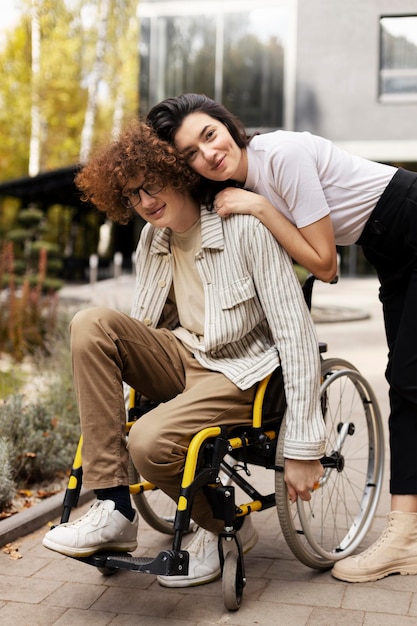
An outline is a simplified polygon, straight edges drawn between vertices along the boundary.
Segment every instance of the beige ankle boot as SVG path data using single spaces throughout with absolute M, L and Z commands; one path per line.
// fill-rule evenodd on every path
M 372 582 L 395 573 L 403 575 L 412 574 L 417 574 L 417 513 L 408 513 L 393 511 L 387 515 L 388 525 L 378 540 L 362 553 L 357 555 L 351 556 L 336 562 L 332 570 L 332 575 L 338 579 L 349 582 Z

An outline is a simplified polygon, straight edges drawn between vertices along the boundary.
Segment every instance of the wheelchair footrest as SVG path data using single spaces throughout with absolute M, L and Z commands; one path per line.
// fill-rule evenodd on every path
M 103 552 L 87 557 L 78 559 L 96 567 L 105 568 L 123 569 L 151 574 L 169 576 L 188 575 L 189 553 L 186 551 L 180 551 L 166 550 L 159 553 L 157 557 L 153 558 L 147 557 L 135 557 L 127 553 L 107 552 Z

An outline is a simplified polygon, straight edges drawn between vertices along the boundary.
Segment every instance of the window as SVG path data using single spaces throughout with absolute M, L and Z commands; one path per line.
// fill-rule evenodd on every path
M 149 108 L 164 98 L 187 92 L 203 93 L 221 102 L 242 120 L 248 130 L 254 129 L 281 128 L 284 124 L 284 60 L 289 28 L 289 13 L 283 0 L 253 9 L 250 3 L 241 0 L 237 2 L 209 3 L 205 2 L 153 4 L 153 12 L 147 10 L 148 3 L 140 2 L 141 28 L 140 61 L 140 114 L 145 115 Z
M 396 101 L 400 102 L 409 101 L 417 102 L 417 16 L 401 16 L 397 17 L 381 17 L 380 22 L 381 47 L 380 56 L 380 100 L 385 101 Z

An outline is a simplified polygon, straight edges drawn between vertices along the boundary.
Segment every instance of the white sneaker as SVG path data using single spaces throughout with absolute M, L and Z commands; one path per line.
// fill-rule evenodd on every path
M 126 552 L 135 550 L 137 546 L 138 516 L 137 511 L 132 522 L 115 509 L 114 501 L 109 500 L 95 502 L 86 514 L 73 522 L 63 523 L 50 530 L 45 536 L 42 543 L 45 547 L 71 557 L 86 557 L 106 549 L 115 551 Z
M 183 587 L 194 586 L 208 583 L 218 579 L 221 573 L 218 546 L 218 536 L 211 532 L 199 527 L 193 538 L 185 549 L 189 552 L 189 571 L 188 576 L 158 576 L 157 579 L 160 585 L 167 587 Z M 245 553 L 252 549 L 257 542 L 258 536 L 250 517 L 246 517 L 239 532 L 243 551 Z M 224 544 L 224 553 L 226 554 L 232 547 L 234 542 L 230 542 L 230 546 Z

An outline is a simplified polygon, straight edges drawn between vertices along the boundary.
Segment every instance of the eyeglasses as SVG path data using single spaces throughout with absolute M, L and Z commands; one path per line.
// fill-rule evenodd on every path
M 121 195 L 121 202 L 125 207 L 130 209 L 135 207 L 140 204 L 142 199 L 140 193 L 142 190 L 147 196 L 152 197 L 156 195 L 161 192 L 165 185 L 158 184 L 154 184 L 147 187 L 141 186 L 135 189 L 130 190 L 126 195 Z

